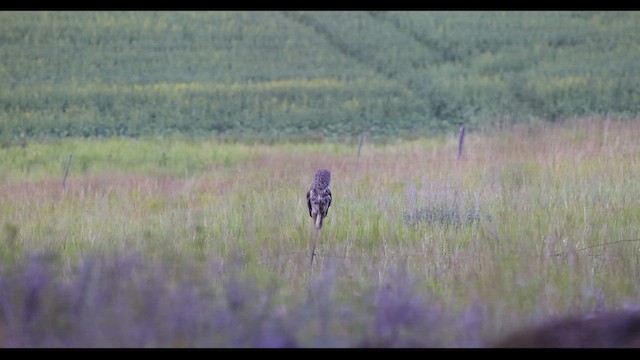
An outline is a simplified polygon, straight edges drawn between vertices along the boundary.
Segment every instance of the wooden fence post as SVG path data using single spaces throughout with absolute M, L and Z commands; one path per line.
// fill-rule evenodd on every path
M 63 189 L 65 186 L 66 179 L 68 175 L 69 170 L 72 157 L 72 156 L 71 152 L 68 156 L 68 159 L 66 164 L 64 176 L 62 184 Z
M 457 160 L 460 160 L 462 157 L 463 146 L 465 134 L 465 129 L 464 125 L 461 125 L 459 131 L 458 142 L 458 147 Z

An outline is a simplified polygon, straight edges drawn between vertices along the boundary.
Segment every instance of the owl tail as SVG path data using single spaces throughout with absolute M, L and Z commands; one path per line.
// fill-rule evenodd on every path
M 319 211 L 316 217 L 316 220 L 315 225 L 317 229 L 321 229 L 322 225 L 322 216 L 320 212 Z

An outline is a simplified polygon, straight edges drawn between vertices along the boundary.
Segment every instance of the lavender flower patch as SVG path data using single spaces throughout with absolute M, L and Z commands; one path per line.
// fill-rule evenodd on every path
M 384 284 L 372 286 L 364 296 L 353 296 L 345 299 L 336 288 L 341 273 L 330 267 L 308 283 L 308 291 L 286 301 L 277 295 L 280 286 L 263 286 L 239 272 L 222 274 L 214 262 L 204 269 L 184 264 L 155 263 L 134 255 L 86 256 L 70 269 L 65 267 L 59 256 L 32 252 L 11 266 L 0 266 L 0 346 L 33 348 L 98 347 L 230 347 L 234 348 L 299 347 L 434 347 L 476 346 L 480 343 L 480 331 L 469 327 L 469 313 L 449 313 L 442 305 L 431 302 L 419 293 L 409 277 L 391 274 Z

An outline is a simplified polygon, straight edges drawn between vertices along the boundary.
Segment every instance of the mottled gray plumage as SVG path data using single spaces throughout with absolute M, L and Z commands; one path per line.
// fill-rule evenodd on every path
M 322 227 L 322 221 L 327 215 L 332 199 L 332 195 L 329 187 L 331 179 L 330 171 L 323 169 L 316 171 L 313 181 L 307 194 L 307 203 L 310 215 L 315 221 L 315 225 L 318 230 Z

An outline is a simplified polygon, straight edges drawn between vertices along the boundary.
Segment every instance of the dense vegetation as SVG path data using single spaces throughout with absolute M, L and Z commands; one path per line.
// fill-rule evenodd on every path
M 265 140 L 327 139 L 357 135 L 366 130 L 375 138 L 417 137 L 451 130 L 461 122 L 475 129 L 534 118 L 557 120 L 572 116 L 616 114 L 619 118 L 637 116 L 640 102 L 640 37 L 640 12 L 430 12 L 298 11 L 122 12 L 0 11 L 0 138 L 5 146 L 26 137 L 86 137 L 160 135 L 179 133 L 190 135 L 216 135 L 223 139 Z
M 343 143 L 252 145 L 175 137 L 168 139 L 57 139 L 0 149 L 0 346 L 217 346 L 243 347 L 260 346 L 483 346 L 507 333 L 556 316 L 638 308 L 640 295 L 640 180 L 640 144 L 637 140 L 640 121 L 572 119 L 558 124 L 537 122 L 490 134 L 476 133 L 468 135 L 462 160 L 456 160 L 457 145 L 454 136 L 380 144 L 364 143 L 358 158 L 355 147 Z M 313 228 L 304 197 L 317 168 L 331 169 L 333 201 L 318 241 L 316 262 L 308 267 Z M 73 154 L 67 181 L 62 186 L 68 154 Z M 630 325 L 619 340 L 633 335 L 636 328 Z
M 640 146 L 637 140 L 640 97 L 640 12 L 200 11 L 134 12 L 0 11 L 0 347 L 134 347 L 484 346 L 517 328 L 557 316 L 639 308 Z M 316 262 L 309 267 L 312 227 L 303 196 L 318 168 L 331 169 L 334 201 L 319 237 Z M 470 131 L 461 158 L 456 160 L 457 142 L 451 132 L 462 122 Z M 624 324 L 597 329 L 623 328 L 621 337 L 633 337 Z M 364 133 L 358 147 L 348 140 Z

